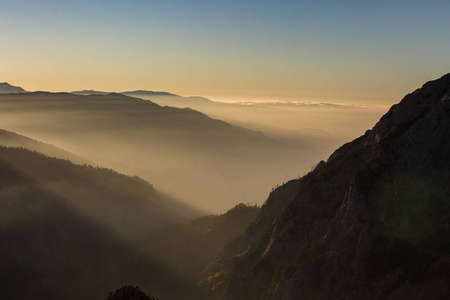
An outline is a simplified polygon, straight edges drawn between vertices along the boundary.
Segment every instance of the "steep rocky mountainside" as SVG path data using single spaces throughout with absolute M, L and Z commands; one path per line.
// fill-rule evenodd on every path
M 225 299 L 446 299 L 450 296 L 450 133 L 450 73 L 439 79 L 426 83 L 423 87 L 406 96 L 399 104 L 393 106 L 374 127 L 359 138 L 342 146 L 330 156 L 327 162 L 320 162 L 314 170 L 299 180 L 291 181 L 272 192 L 254 224 L 250 225 L 243 237 L 225 248 L 220 255 L 204 272 L 202 285 L 209 290 L 212 298 Z

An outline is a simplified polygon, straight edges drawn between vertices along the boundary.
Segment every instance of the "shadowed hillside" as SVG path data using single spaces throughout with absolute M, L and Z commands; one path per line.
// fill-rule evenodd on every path
M 0 148 L 0 241 L 1 288 L 4 299 L 101 299 L 109 291 L 126 283 L 135 284 L 163 295 L 167 292 L 166 283 L 185 282 L 175 273 L 170 273 L 165 265 L 141 251 L 129 241 L 132 237 L 150 229 L 198 216 L 199 212 L 157 193 L 150 184 L 137 177 L 129 177 L 108 169 L 74 165 L 68 161 L 52 158 L 20 148 Z
M 239 205 L 223 215 L 212 215 L 189 221 L 179 222 L 197 216 L 201 213 L 161 195 L 148 183 L 140 178 L 126 176 L 109 169 L 75 165 L 65 160 L 52 158 L 21 148 L 0 147 L 0 239 L 2 243 L 0 250 L 0 288 L 5 299 L 103 299 L 108 292 L 126 284 L 136 285 L 153 292 L 163 299 L 195 298 L 202 294 L 196 287 L 198 274 L 225 244 L 244 232 L 246 228 L 254 219 L 260 208 L 253 206 Z
M 186 281 L 181 285 L 174 282 L 172 288 L 173 292 L 170 296 L 170 299 L 200 299 L 206 296 L 197 288 L 199 277 L 199 272 L 203 270 L 212 259 L 219 254 L 220 250 L 228 243 L 242 234 L 249 224 L 253 222 L 260 210 L 259 207 L 240 204 L 221 215 L 210 215 L 181 223 L 151 230 L 136 242 L 147 253 L 165 264 L 168 270 L 172 270 L 183 277 Z
M 223 250 L 220 257 L 205 272 L 202 284 L 216 297 L 220 299 L 448 299 L 450 276 L 450 188 L 450 73 L 440 79 L 426 83 L 423 87 L 406 96 L 398 105 L 394 105 L 373 128 L 360 137 L 336 150 L 326 162 L 322 162 L 310 173 L 298 180 L 291 181 L 272 192 L 254 224 L 250 225 L 245 234 Z
M 25 201 L 28 192 L 24 194 L 25 199 L 22 199 L 21 193 L 22 189 L 26 190 L 31 186 L 60 197 L 64 204 L 95 220 L 115 232 L 129 235 L 145 231 L 152 227 L 160 226 L 198 216 L 199 212 L 162 195 L 155 191 L 149 183 L 137 177 L 131 177 L 120 174 L 112 170 L 84 165 L 84 166 L 75 165 L 65 160 L 50 158 L 38 153 L 19 148 L 10 148 L 0 147 L 1 176 L 3 190 L 2 199 L 7 200 L 10 196 Z

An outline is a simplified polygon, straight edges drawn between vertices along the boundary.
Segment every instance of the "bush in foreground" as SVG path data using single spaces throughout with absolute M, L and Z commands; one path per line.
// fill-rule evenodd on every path
M 137 287 L 129 286 L 123 286 L 115 291 L 114 293 L 110 291 L 108 298 L 105 300 L 160 300 L 151 296 L 152 295 L 147 295 Z

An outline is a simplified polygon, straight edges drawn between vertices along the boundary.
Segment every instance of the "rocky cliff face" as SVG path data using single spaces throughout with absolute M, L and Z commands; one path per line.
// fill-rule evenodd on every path
M 204 272 L 203 286 L 210 290 L 213 298 L 226 299 L 357 299 L 437 299 L 450 297 L 450 73 L 439 79 L 426 83 L 423 87 L 406 96 L 399 104 L 393 106 L 372 129 L 356 140 L 344 145 L 332 154 L 327 162 L 320 162 L 314 170 L 299 180 L 291 181 L 272 192 L 255 223 L 250 226 L 243 237 L 226 247 L 221 254 Z

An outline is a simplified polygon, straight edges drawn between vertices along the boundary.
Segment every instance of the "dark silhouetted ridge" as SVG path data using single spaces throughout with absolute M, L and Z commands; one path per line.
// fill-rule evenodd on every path
M 254 224 L 250 225 L 243 237 L 223 249 L 221 255 L 204 273 L 202 284 L 217 298 L 230 299 L 448 299 L 450 292 L 450 140 L 450 73 L 439 79 L 428 82 L 421 88 L 408 95 L 398 104 L 393 106 L 373 128 L 360 137 L 336 150 L 326 162 L 320 162 L 314 170 L 300 179 L 291 181 L 272 192 Z

